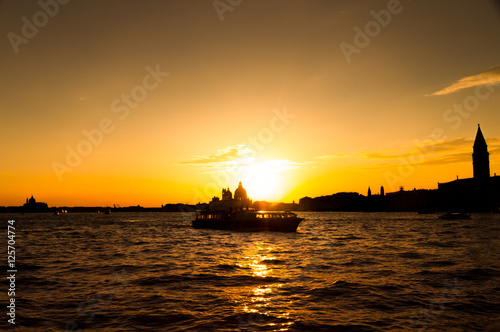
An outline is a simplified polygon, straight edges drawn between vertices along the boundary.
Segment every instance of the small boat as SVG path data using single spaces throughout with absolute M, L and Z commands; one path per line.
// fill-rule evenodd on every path
M 470 214 L 462 213 L 447 213 L 438 217 L 440 218 L 438 219 L 449 220 L 455 220 L 468 219 L 472 218 Z
M 251 207 L 253 202 L 247 197 L 246 191 L 240 182 L 238 188 L 235 190 L 234 197 L 229 189 L 222 189 L 222 200 L 215 196 L 205 210 L 197 212 L 195 220 L 192 223 L 194 228 L 202 228 L 228 230 L 261 231 L 295 232 L 299 224 L 305 218 L 300 218 L 294 213 L 290 211 L 257 211 Z
M 288 211 L 257 211 L 253 209 L 248 209 L 231 212 L 221 211 L 213 211 L 205 210 L 198 213 L 193 223 L 194 228 L 203 228 L 229 230 L 260 231 L 295 232 L 298 226 L 303 219 L 298 217 L 295 213 Z

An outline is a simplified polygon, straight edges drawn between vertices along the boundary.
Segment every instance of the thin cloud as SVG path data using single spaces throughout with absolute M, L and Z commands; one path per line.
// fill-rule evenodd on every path
M 456 139 L 452 139 L 440 141 L 435 143 L 422 145 L 418 145 L 418 147 L 426 148 L 427 147 L 432 146 L 432 152 L 447 152 L 454 151 L 460 149 L 472 149 L 474 139 L 458 138 Z
M 464 151 L 469 151 L 466 153 L 472 153 L 472 150 L 474 139 L 459 138 L 446 140 L 433 143 L 423 144 L 415 144 L 415 146 L 406 151 L 396 150 L 380 150 L 364 152 L 360 153 L 367 159 L 392 160 L 391 159 L 396 160 L 424 154 L 430 156 L 440 154 L 440 155 L 447 154 L 451 154 Z M 487 138 L 487 142 L 490 149 L 499 146 L 500 137 Z
M 251 169 L 262 169 L 276 171 L 286 171 L 296 169 L 311 162 L 300 162 L 283 159 L 276 159 L 261 161 L 251 155 L 256 152 L 249 146 L 241 144 L 229 147 L 218 151 L 214 154 L 205 156 L 194 156 L 191 160 L 179 162 L 178 165 L 201 166 L 208 170 L 207 173 L 210 173 L 224 171 L 241 171 Z
M 249 161 L 253 159 L 249 156 L 251 151 L 249 147 L 245 145 L 235 145 L 218 151 L 216 154 L 205 156 L 194 156 L 191 160 L 179 162 L 178 164 L 183 165 L 197 165 L 212 166 L 230 163 L 246 160 Z
M 470 163 L 472 161 L 470 152 L 464 152 L 460 153 L 456 153 L 443 155 L 439 155 L 433 156 L 423 162 L 422 164 L 427 165 L 442 165 L 459 163 L 464 162 Z
M 475 75 L 469 76 L 462 78 L 451 85 L 443 89 L 433 93 L 427 96 L 434 96 L 450 94 L 460 90 L 481 85 L 492 85 L 496 84 L 500 82 L 500 66 L 496 66 L 482 73 Z
M 418 155 L 405 154 L 401 154 L 399 158 L 395 158 L 386 163 L 377 163 L 366 165 L 356 165 L 345 167 L 347 169 L 377 170 L 382 169 L 386 169 L 400 166 L 404 162 L 403 164 L 428 165 L 441 165 L 464 162 L 471 162 L 471 152 L 460 152 L 458 153 L 441 154 L 425 155 L 423 159 L 415 158 L 416 162 L 413 163 L 409 161 L 408 157 L 412 156 L 415 157 Z
M 333 154 L 329 155 L 324 155 L 315 157 L 315 158 L 324 160 L 328 160 L 338 158 L 348 157 L 350 155 L 344 154 Z
M 377 150 L 379 151 L 360 152 L 360 154 L 364 156 L 365 159 L 379 159 L 381 160 L 406 158 L 411 154 L 407 152 L 403 153 L 394 151 L 384 150 Z
M 369 169 L 378 169 L 392 167 L 400 165 L 402 161 L 408 161 L 412 163 L 423 165 L 442 165 L 463 162 L 470 162 L 472 153 L 473 139 L 458 138 L 441 141 L 431 144 L 417 144 L 406 151 L 388 150 L 380 150 L 364 152 L 359 153 L 366 159 L 375 161 L 377 160 L 382 162 L 366 165 L 354 165 L 346 168 Z M 488 148 L 490 155 L 490 159 L 496 159 L 495 156 L 500 156 L 500 136 L 487 139 Z

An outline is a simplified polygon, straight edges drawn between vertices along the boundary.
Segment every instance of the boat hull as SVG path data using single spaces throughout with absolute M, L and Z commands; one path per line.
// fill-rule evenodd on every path
M 292 218 L 285 218 L 287 219 L 279 218 L 257 219 L 240 219 L 232 218 L 220 220 L 193 220 L 193 227 L 207 229 L 229 230 L 248 231 L 263 231 L 286 232 L 295 232 L 303 218 L 296 217 Z

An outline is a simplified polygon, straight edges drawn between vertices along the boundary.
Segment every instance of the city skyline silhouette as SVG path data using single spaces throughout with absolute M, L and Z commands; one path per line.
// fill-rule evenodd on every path
M 387 192 L 398 191 L 399 187 L 433 189 L 440 182 L 472 177 L 469 153 L 472 129 L 480 122 L 488 140 L 491 169 L 500 169 L 500 145 L 499 90 L 500 75 L 497 1 L 476 3 L 389 1 L 361 3 L 318 1 L 309 4 L 281 1 L 266 5 L 250 1 L 228 3 L 224 1 L 184 3 L 168 1 L 148 4 L 107 2 L 95 6 L 81 2 L 1 3 L 3 33 L 1 91 L 2 128 L 0 142 L 4 154 L 0 177 L 5 189 L 0 195 L 0 206 L 19 206 L 28 195 L 57 206 L 133 206 L 157 207 L 168 202 L 196 203 L 210 200 L 223 187 L 235 188 L 241 179 L 253 199 L 293 202 L 307 195 L 314 197 L 348 191 L 366 194 L 367 187 L 377 188 L 383 185 Z
M 456 180 L 448 182 L 437 182 L 437 188 L 427 189 L 415 188 L 406 191 L 402 185 L 397 192 L 386 192 L 383 184 L 378 193 L 372 193 L 371 185 L 368 187 L 366 196 L 358 192 L 340 192 L 313 198 L 306 196 L 299 199 L 298 203 L 278 201 L 272 202 L 257 200 L 253 201 L 240 181 L 234 192 L 234 200 L 239 200 L 244 196 L 246 206 L 259 210 L 272 210 L 331 211 L 393 211 L 404 212 L 409 211 L 420 212 L 453 211 L 494 212 L 500 208 L 500 177 L 495 173 L 491 176 L 488 146 L 485 139 L 479 124 L 472 148 L 472 163 L 473 177 L 459 179 L 458 175 Z M 231 188 L 222 188 L 221 196 L 215 195 L 210 201 L 200 201 L 196 204 L 186 204 L 171 202 L 161 206 L 147 209 L 139 205 L 135 206 L 122 207 L 113 203 L 113 208 L 103 206 L 71 208 L 66 206 L 49 208 L 48 204 L 44 202 L 37 202 L 33 195 L 26 199 L 26 203 L 20 207 L 2 207 L 3 212 L 55 212 L 68 209 L 77 212 L 88 212 L 93 211 L 104 212 L 115 211 L 128 212 L 151 211 L 160 212 L 193 211 L 203 209 L 209 205 L 218 204 L 220 200 L 224 202 L 232 202 L 233 196 Z

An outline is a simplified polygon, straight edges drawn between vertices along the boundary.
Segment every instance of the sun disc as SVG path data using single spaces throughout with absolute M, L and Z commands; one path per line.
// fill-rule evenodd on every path
M 263 200 L 274 201 L 280 199 L 279 195 L 281 190 L 281 177 L 278 171 L 267 168 L 262 165 L 253 165 L 248 171 L 244 173 L 242 180 L 244 186 L 247 191 L 248 196 L 255 201 L 258 200 Z

